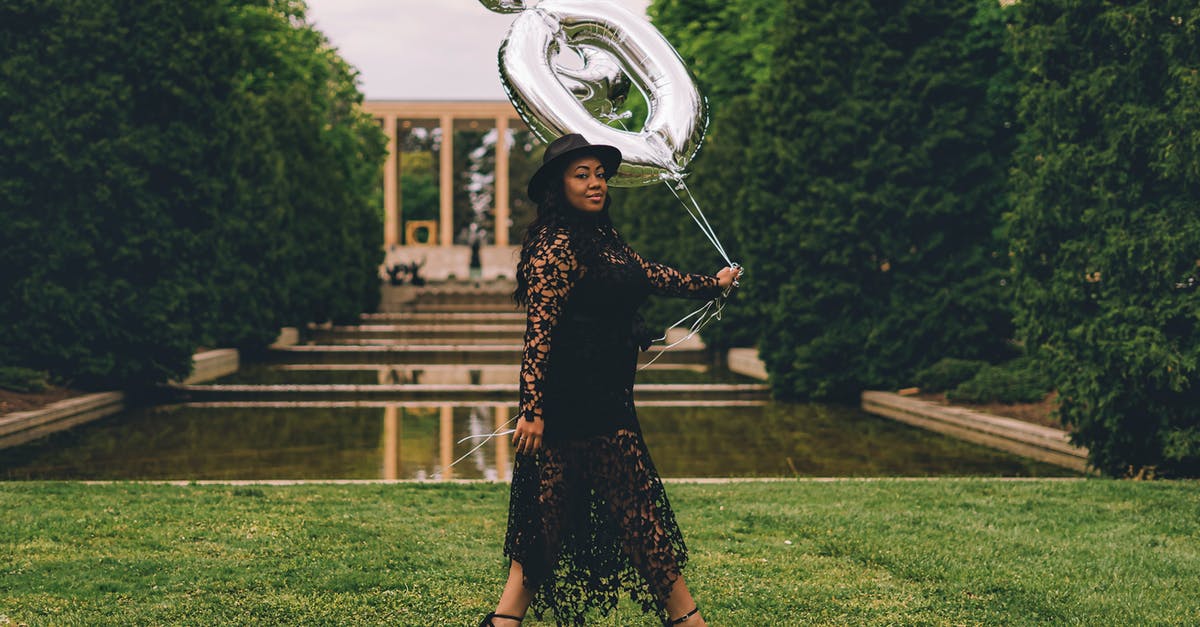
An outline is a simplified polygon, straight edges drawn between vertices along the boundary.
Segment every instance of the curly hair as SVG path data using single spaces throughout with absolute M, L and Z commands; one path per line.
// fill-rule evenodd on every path
M 586 212 L 572 207 L 565 198 L 561 175 L 552 179 L 552 183 L 546 186 L 537 202 L 537 215 L 531 222 L 524 235 L 516 275 L 517 286 L 511 297 L 518 306 L 526 306 L 528 285 L 527 270 L 535 248 L 540 239 L 561 229 L 567 230 L 569 244 L 580 265 L 586 267 L 596 260 L 601 249 L 619 237 L 612 223 L 608 210 L 611 203 L 611 197 L 606 195 L 604 206 L 599 212 Z

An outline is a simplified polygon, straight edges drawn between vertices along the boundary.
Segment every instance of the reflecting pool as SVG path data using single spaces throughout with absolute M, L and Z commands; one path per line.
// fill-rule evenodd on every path
M 457 384 L 461 385 L 508 384 L 515 386 L 519 376 L 519 364 L 483 364 L 477 365 L 443 364 L 257 364 L 244 367 L 237 372 L 214 381 L 211 385 L 309 385 L 332 384 L 371 385 L 411 384 Z M 762 382 L 725 369 L 698 365 L 676 364 L 656 364 L 637 372 L 637 383 L 732 383 L 757 384 Z
M 0 479 L 183 480 L 228 479 L 507 479 L 513 459 L 508 437 L 496 437 L 477 447 L 481 439 L 459 440 L 501 429 L 517 412 L 513 404 L 488 402 L 257 402 L 252 401 L 181 404 L 133 410 L 52 435 L 19 447 L 0 450 Z M 639 415 L 648 446 L 663 477 L 919 476 L 1072 476 L 1076 473 L 876 417 L 853 407 L 735 400 L 699 402 L 684 399 L 639 402 Z

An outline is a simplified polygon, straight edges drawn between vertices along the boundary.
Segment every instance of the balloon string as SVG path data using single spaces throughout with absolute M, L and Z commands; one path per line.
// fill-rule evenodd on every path
M 672 194 L 681 204 L 709 241 L 721 256 L 729 267 L 738 268 L 739 264 L 731 260 L 711 225 L 682 176 L 677 174 L 662 177 L 662 180 Z M 694 336 L 713 319 L 720 320 L 725 303 L 724 297 L 728 297 L 734 286 L 733 284 L 720 295 L 667 328 L 674 328 L 695 316 L 699 316 L 689 329 L 689 333 L 681 339 L 666 346 L 652 359 L 638 368 L 639 371 L 648 367 L 656 361 L 668 350 L 686 341 Z M 630 116 L 612 116 L 625 132 L 629 131 L 623 120 Z M 656 342 L 666 340 L 667 335 L 664 331 L 663 336 L 652 341 Z M 679 192 L 680 188 L 691 203 L 685 202 Z
M 679 340 L 663 347 L 654 358 L 638 368 L 639 371 L 648 367 L 656 361 L 666 352 L 672 348 L 686 341 L 694 336 L 713 319 L 719 319 L 725 302 L 719 297 L 708 302 L 703 306 L 682 319 L 669 328 L 677 326 L 684 321 L 700 313 L 700 317 L 690 328 L 688 334 Z M 715 305 L 716 309 L 710 314 L 706 311 Z M 665 333 L 664 336 L 653 341 L 659 341 L 667 339 Z
M 483 438 L 485 439 L 445 467 L 438 469 L 433 473 L 434 477 L 438 477 L 444 472 L 468 457 L 480 448 L 487 444 L 493 437 L 501 436 L 513 433 L 517 430 L 515 429 L 502 430 L 502 429 L 520 417 L 520 412 L 514 416 L 492 432 L 488 434 L 480 434 L 470 435 L 460 439 L 456 443 L 461 444 L 469 439 L 478 438 Z
M 712 306 L 715 300 L 706 303 L 700 308 L 694 311 L 675 323 L 668 326 L 668 329 L 677 327 L 685 321 L 694 316 L 700 315 L 696 322 L 692 324 L 687 335 L 683 338 L 665 346 L 649 361 L 638 368 L 639 371 L 648 367 L 656 361 L 667 351 L 679 344 L 691 338 L 705 322 L 705 315 Z M 662 337 L 656 338 L 653 342 L 664 341 L 668 338 L 665 332 Z
M 728 255 L 711 225 L 707 219 L 683 177 L 677 173 L 662 177 L 664 183 L 689 214 L 706 237 L 722 257 L 729 267 L 738 267 L 737 263 L 733 262 Z M 683 190 L 691 203 L 691 207 L 683 199 L 676 189 L 676 185 Z M 624 131 L 630 132 L 622 118 L 614 118 Z
M 683 206 L 690 216 L 729 266 L 736 267 L 736 265 L 729 257 L 711 225 L 704 214 L 684 180 L 678 176 L 663 180 L 670 191 Z M 692 206 L 683 200 L 672 181 L 676 182 L 691 202 Z
M 668 329 L 676 327 L 687 321 L 689 319 L 698 314 L 702 316 L 705 310 L 712 306 L 712 301 L 709 301 L 700 308 L 677 321 L 677 322 L 669 326 Z M 664 335 L 652 341 L 665 341 L 667 336 L 665 332 Z

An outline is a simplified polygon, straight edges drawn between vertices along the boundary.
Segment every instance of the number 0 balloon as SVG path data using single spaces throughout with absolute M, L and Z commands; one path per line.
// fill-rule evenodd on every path
M 677 52 L 649 22 L 614 3 L 592 0 L 545 0 L 533 8 L 523 0 L 480 0 L 490 11 L 519 14 L 502 44 L 499 57 L 502 82 L 518 114 L 546 143 L 569 132 L 581 133 L 592 142 L 613 145 L 622 152 L 623 161 L 612 186 L 640 186 L 667 179 L 680 179 L 701 145 L 707 125 L 707 107 Z M 629 88 L 627 75 L 639 89 L 648 103 L 648 115 L 641 130 L 627 131 L 608 126 Z M 555 63 L 555 58 L 564 50 L 579 55 L 583 69 L 568 69 Z
M 683 179 L 686 169 L 702 144 L 708 121 L 707 106 L 674 48 L 650 23 L 618 5 L 600 0 L 546 0 L 534 7 L 525 0 L 479 0 L 488 9 L 503 13 L 519 13 L 500 48 L 499 60 L 502 83 L 518 114 L 545 143 L 569 133 L 581 133 L 591 142 L 612 145 L 621 151 L 623 161 L 610 185 L 629 187 L 664 181 L 728 265 L 735 267 Z M 648 104 L 648 114 L 641 129 L 631 131 L 614 128 L 608 123 L 623 117 L 615 113 L 628 93 L 630 81 L 637 86 Z M 679 326 L 691 321 L 688 336 L 664 348 L 644 368 L 675 345 L 691 337 L 710 320 L 720 318 L 724 300 L 719 296 L 671 326 Z M 567 68 L 554 61 L 563 52 L 576 54 L 583 68 Z

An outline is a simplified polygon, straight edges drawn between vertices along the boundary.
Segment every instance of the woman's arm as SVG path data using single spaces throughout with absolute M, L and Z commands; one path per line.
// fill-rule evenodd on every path
M 625 243 L 626 252 L 638 263 L 646 274 L 655 294 L 703 299 L 713 298 L 722 293 L 723 289 L 717 277 L 703 274 L 686 274 L 660 263 L 646 261 Z
M 550 334 L 557 321 L 574 281 L 577 268 L 576 259 L 570 248 L 566 230 L 544 236 L 536 243 L 526 270 L 528 280 L 526 328 L 520 375 L 520 418 L 513 441 L 519 452 L 531 452 L 540 446 L 542 420 L 543 385 L 550 348 Z M 524 436 L 531 441 L 516 442 L 517 436 Z

